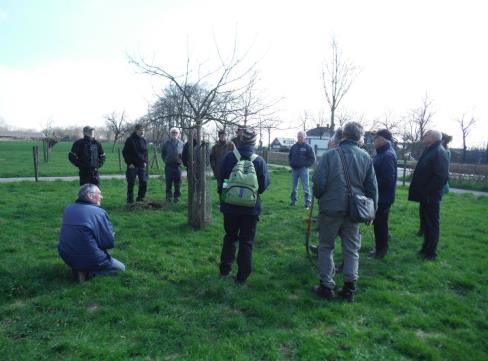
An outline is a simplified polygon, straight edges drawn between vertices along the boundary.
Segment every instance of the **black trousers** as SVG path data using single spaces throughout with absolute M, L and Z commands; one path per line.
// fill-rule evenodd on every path
M 236 278 L 237 282 L 245 282 L 252 270 L 252 249 L 256 231 L 256 227 L 258 219 L 258 215 L 236 215 L 224 213 L 224 224 L 225 234 L 221 253 L 220 268 L 220 273 L 225 276 L 231 271 L 231 267 L 235 257 L 236 248 L 237 241 L 239 245 L 237 259 L 238 270 Z
M 127 194 L 127 202 L 132 204 L 133 200 L 133 193 L 136 177 L 138 177 L 139 181 L 139 185 L 138 192 L 137 201 L 143 200 L 145 196 L 147 188 L 147 184 L 148 176 L 145 167 L 135 167 L 133 168 L 127 168 L 126 177 L 128 183 Z
M 419 214 L 420 212 L 420 222 L 422 226 L 424 234 L 424 239 L 422 247 L 420 252 L 425 256 L 435 258 L 437 255 L 437 247 L 439 239 L 440 211 L 440 202 L 436 202 L 434 203 L 420 203 Z
M 179 199 L 181 195 L 181 175 L 182 175 L 180 167 L 177 164 L 176 166 L 170 165 L 165 165 L 165 173 L 166 189 L 165 191 L 167 200 L 171 200 L 172 196 L 172 186 L 174 183 L 174 198 Z
M 80 186 L 89 183 L 99 186 L 99 181 L 100 179 L 98 170 L 92 169 L 80 169 L 79 172 L 80 182 Z
M 389 213 L 391 205 L 387 204 L 379 203 L 374 222 L 373 221 L 376 247 L 376 252 L 385 252 L 388 248 L 388 242 L 389 232 L 388 223 Z

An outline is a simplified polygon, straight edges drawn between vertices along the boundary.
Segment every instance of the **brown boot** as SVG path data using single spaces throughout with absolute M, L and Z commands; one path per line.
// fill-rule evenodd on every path
M 338 296 L 344 299 L 349 302 L 353 302 L 354 300 L 354 295 L 355 295 L 357 291 L 356 282 L 345 282 L 343 288 L 341 288 L 338 292 Z

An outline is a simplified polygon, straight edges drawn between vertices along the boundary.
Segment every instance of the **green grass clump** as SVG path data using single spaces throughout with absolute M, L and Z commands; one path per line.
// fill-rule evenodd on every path
M 97 278 L 82 284 L 73 283 L 69 270 L 57 256 L 57 243 L 63 208 L 74 199 L 78 188 L 78 182 L 0 184 L 0 335 L 0 358 L 6 360 L 350 360 L 486 360 L 488 328 L 487 311 L 486 245 L 488 198 L 448 194 L 441 206 L 442 223 L 438 262 L 424 262 L 415 257 L 422 241 L 415 235 L 418 224 L 418 205 L 406 201 L 406 189 L 400 188 L 391 213 L 391 251 L 383 261 L 367 258 L 372 242 L 369 230 L 364 230 L 360 262 L 359 292 L 355 303 L 327 302 L 315 296 L 310 290 L 317 281 L 316 273 L 305 257 L 303 242 L 307 213 L 302 207 L 289 207 L 290 173 L 280 168 L 269 172 L 273 183 L 263 197 L 263 212 L 259 221 L 253 256 L 253 273 L 245 286 L 235 285 L 231 279 L 221 279 L 217 273 L 223 232 L 222 217 L 214 205 L 212 224 L 202 231 L 194 231 L 186 225 L 186 208 L 184 203 L 167 205 L 161 210 L 128 210 L 125 206 L 126 183 L 119 180 L 103 181 L 104 206 L 110 214 L 117 236 L 114 256 L 126 264 L 127 272 L 113 277 Z M 164 191 L 161 182 L 151 180 L 147 199 L 162 200 Z M 341 251 L 339 244 L 336 255 L 339 261 Z

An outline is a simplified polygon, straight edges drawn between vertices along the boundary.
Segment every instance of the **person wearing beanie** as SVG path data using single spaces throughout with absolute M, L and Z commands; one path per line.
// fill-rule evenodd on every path
M 236 283 L 241 284 L 245 283 L 252 270 L 252 250 L 256 232 L 257 224 L 261 210 L 261 200 L 259 195 L 263 193 L 270 184 L 266 163 L 262 157 L 258 156 L 252 161 L 255 169 L 259 187 L 258 190 L 258 197 L 254 207 L 249 207 L 233 205 L 223 202 L 221 204 L 220 209 L 223 214 L 225 235 L 221 252 L 220 265 L 220 275 L 224 277 L 230 275 L 232 264 L 235 258 L 236 250 L 236 244 L 238 244 L 237 259 L 237 274 L 235 279 Z M 237 149 L 241 156 L 241 159 L 250 160 L 253 155 L 256 142 L 256 133 L 251 129 L 243 129 L 240 139 L 240 143 Z M 232 171 L 238 160 L 233 152 L 227 152 L 222 160 L 220 167 L 220 174 L 218 180 L 218 193 L 222 193 L 224 180 L 229 178 Z
M 387 254 L 389 237 L 388 218 L 391 205 L 394 203 L 397 178 L 397 157 L 395 151 L 392 146 L 393 137 L 390 131 L 386 129 L 377 130 L 374 140 L 374 145 L 376 150 L 376 154 L 373 160 L 373 164 L 376 176 L 378 187 L 378 206 L 374 222 L 375 246 L 372 256 L 379 259 L 383 258 Z

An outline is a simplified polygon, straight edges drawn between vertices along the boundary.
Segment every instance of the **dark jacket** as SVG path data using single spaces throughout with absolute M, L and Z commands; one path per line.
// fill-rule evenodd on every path
M 234 150 L 234 145 L 232 142 L 228 141 L 223 142 L 217 141 L 211 150 L 210 155 L 210 161 L 211 167 L 214 175 L 218 180 L 220 169 L 220 164 L 222 160 L 226 153 Z
M 128 166 L 132 164 L 137 168 L 144 167 L 144 163 L 148 164 L 148 156 L 147 143 L 144 137 L 139 137 L 135 131 L 127 139 L 124 146 L 122 153 L 125 161 Z
M 377 153 L 373 159 L 373 163 L 377 181 L 379 197 L 378 203 L 388 205 L 394 204 L 397 178 L 397 157 L 392 145 L 388 143 L 375 150 Z
M 110 262 L 110 256 L 106 250 L 114 247 L 115 236 L 110 220 L 106 211 L 98 206 L 94 204 L 80 200 L 67 206 L 64 211 L 59 243 L 58 250 L 61 257 L 70 267 L 76 270 L 98 270 L 103 266 Z
M 409 189 L 409 200 L 427 204 L 431 203 L 440 202 L 442 198 L 442 191 L 444 186 L 448 180 L 448 171 L 449 163 L 448 156 L 446 151 L 439 141 L 426 148 L 417 163 Z
M 263 193 L 270 184 L 266 163 L 262 157 L 258 156 L 253 162 L 257 176 L 259 188 L 258 189 L 258 196 L 256 204 L 254 208 L 241 206 L 231 205 L 224 202 L 221 203 L 220 207 L 221 213 L 240 215 L 259 215 L 261 212 L 261 201 L 259 195 Z M 222 192 L 223 179 L 228 179 L 232 170 L 237 162 L 237 160 L 233 152 L 227 152 L 220 165 L 220 178 L 218 178 L 218 194 Z M 248 161 L 254 152 L 253 147 L 246 145 L 241 145 L 238 149 L 242 159 L 247 159 Z
M 200 147 L 197 147 L 197 141 L 193 139 L 193 161 L 198 164 L 200 157 L 200 150 L 203 145 L 205 148 L 207 164 L 207 166 L 209 162 L 209 158 L 208 143 L 204 142 L 202 142 Z M 189 144 L 187 141 L 184 145 L 182 153 L 182 160 L 183 164 L 187 169 L 189 165 Z
M 161 149 L 161 154 L 162 158 L 166 165 L 173 166 L 180 166 L 182 162 L 182 153 L 184 144 L 181 140 L 177 139 L 168 139 L 163 145 Z
M 305 143 L 299 143 L 297 142 L 291 147 L 288 155 L 288 159 L 290 167 L 294 169 L 297 169 L 305 167 L 309 168 L 314 164 L 315 160 L 315 156 L 314 152 L 312 148 L 309 144 Z
M 348 207 L 348 191 L 341 160 L 337 149 L 331 149 L 323 154 L 312 178 L 314 195 L 319 201 L 319 212 L 332 216 L 343 216 L 347 215 Z M 359 148 L 356 142 L 348 140 L 341 142 L 340 147 L 343 151 L 348 167 L 352 190 L 356 193 L 361 193 L 373 199 L 375 204 L 376 210 L 378 198 L 378 191 L 376 178 L 371 158 L 367 152 Z
M 98 141 L 87 136 L 83 138 L 75 141 L 69 154 L 69 159 L 72 164 L 81 169 L 90 170 L 101 168 L 106 158 L 102 145 Z

